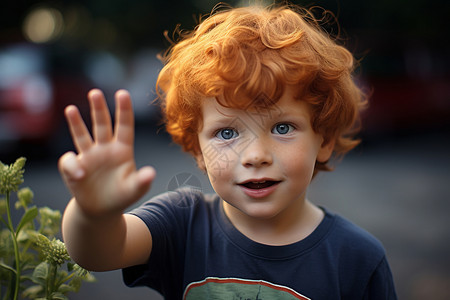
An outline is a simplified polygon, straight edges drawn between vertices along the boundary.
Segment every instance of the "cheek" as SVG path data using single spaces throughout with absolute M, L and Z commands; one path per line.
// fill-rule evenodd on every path
M 232 167 L 235 163 L 237 158 L 233 155 L 232 151 L 227 151 L 226 149 L 220 148 L 211 143 L 205 145 L 202 149 L 204 164 L 206 168 L 206 171 L 211 182 L 213 183 L 222 178 L 227 178 L 230 174 Z
M 306 150 L 299 147 L 294 150 L 284 154 L 280 158 L 284 167 L 284 172 L 290 177 L 295 178 L 298 180 L 303 179 L 307 179 L 311 178 L 313 173 L 316 159 L 316 155 L 311 151 Z

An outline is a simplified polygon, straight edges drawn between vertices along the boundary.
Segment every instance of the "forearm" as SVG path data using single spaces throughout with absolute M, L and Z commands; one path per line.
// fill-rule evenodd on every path
M 109 216 L 95 217 L 86 215 L 80 208 L 75 199 L 72 199 L 67 206 L 63 216 L 62 227 L 63 238 L 70 256 L 80 265 L 87 269 L 95 271 L 105 271 L 120 268 L 122 260 L 126 239 L 127 228 L 125 219 L 122 214 L 118 214 Z
M 124 215 L 123 211 L 140 199 L 148 190 L 155 176 L 155 170 L 149 166 L 136 170 L 133 147 L 134 139 L 134 117 L 129 93 L 123 90 L 116 92 L 116 119 L 114 133 L 106 100 L 100 90 L 92 90 L 88 95 L 91 111 L 92 131 L 91 135 L 77 108 L 71 105 L 65 109 L 65 114 L 74 143 L 78 153 L 68 152 L 59 159 L 58 167 L 65 182 L 74 198 L 69 203 L 64 214 L 62 227 L 63 237 L 70 255 L 79 264 L 87 269 L 99 271 L 116 269 L 147 262 L 152 244 L 151 233 L 144 222 L 136 216 Z

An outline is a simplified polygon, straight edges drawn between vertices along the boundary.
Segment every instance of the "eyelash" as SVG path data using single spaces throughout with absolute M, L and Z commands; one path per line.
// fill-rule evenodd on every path
M 235 138 L 240 135 L 239 134 L 235 129 L 231 128 L 224 128 L 217 130 L 214 134 L 214 136 L 222 140 L 232 140 L 230 139 Z M 233 134 L 230 138 L 224 138 L 222 134 L 222 133 L 227 130 L 232 131 L 232 135 Z
M 278 123 L 272 128 L 271 132 L 275 134 L 285 135 L 286 134 L 291 133 L 294 129 L 295 131 L 295 127 L 291 124 L 287 123 Z M 285 133 L 275 132 L 278 126 L 281 126 L 279 125 L 287 126 L 288 131 Z
M 239 133 L 233 128 L 222 128 L 214 132 L 214 136 L 219 139 L 222 140 L 230 140 L 235 138 L 239 136 Z M 271 133 L 281 135 L 285 135 L 292 132 L 295 128 L 292 124 L 286 123 L 278 123 L 271 129 Z M 288 131 L 284 133 L 276 132 L 279 125 L 286 126 L 288 130 Z M 231 131 L 229 132 L 233 134 L 227 138 L 224 137 L 223 134 L 226 131 Z

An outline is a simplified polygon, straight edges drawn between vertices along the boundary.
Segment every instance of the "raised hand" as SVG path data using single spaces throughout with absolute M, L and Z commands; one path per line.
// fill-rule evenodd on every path
M 119 90 L 115 96 L 116 104 L 115 127 L 113 132 L 111 117 L 103 94 L 100 90 L 94 89 L 88 95 L 91 113 L 93 138 L 89 132 L 76 106 L 68 106 L 65 111 L 65 115 L 68 122 L 73 141 L 78 153 L 70 152 L 63 155 L 59 161 L 59 170 L 66 184 L 72 193 L 80 209 L 87 215 L 98 217 L 121 213 L 129 206 L 135 202 L 146 193 L 155 176 L 154 168 L 146 166 L 137 171 L 134 156 L 134 118 L 130 96 L 126 90 Z

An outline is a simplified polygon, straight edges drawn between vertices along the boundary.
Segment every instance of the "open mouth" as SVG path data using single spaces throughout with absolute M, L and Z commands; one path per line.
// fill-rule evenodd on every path
M 274 181 L 269 180 L 265 181 L 253 182 L 254 181 L 247 182 L 240 184 L 240 185 L 249 189 L 254 189 L 254 190 L 267 188 L 279 183 L 281 181 Z

